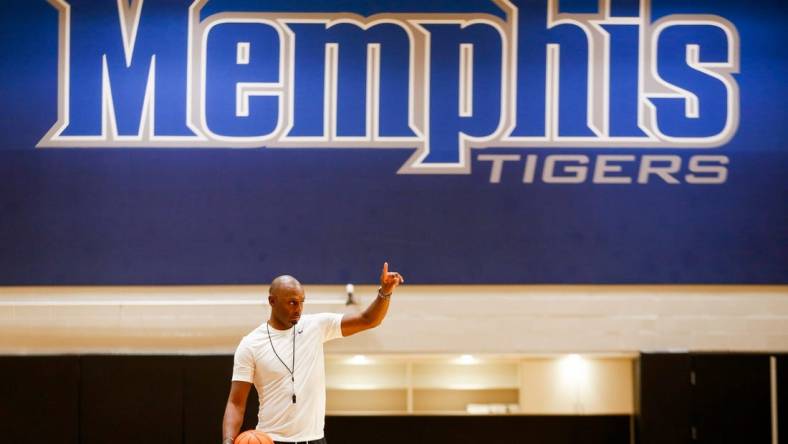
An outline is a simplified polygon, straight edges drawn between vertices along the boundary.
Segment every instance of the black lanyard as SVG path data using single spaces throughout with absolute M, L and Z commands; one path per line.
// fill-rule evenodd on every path
M 293 387 L 292 401 L 294 405 L 296 402 L 296 398 L 294 382 L 295 358 L 295 349 L 296 327 L 294 323 L 293 328 L 293 358 L 292 369 L 286 365 L 276 351 L 273 344 L 270 333 L 269 326 L 268 322 L 266 322 L 266 329 L 268 334 L 269 342 L 273 351 L 275 355 L 282 364 L 288 371 L 291 375 L 291 379 Z

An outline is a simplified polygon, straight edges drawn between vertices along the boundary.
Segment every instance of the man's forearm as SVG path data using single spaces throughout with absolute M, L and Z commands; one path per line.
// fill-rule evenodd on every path
M 380 289 L 377 296 L 369 306 L 365 310 L 362 315 L 367 322 L 374 326 L 380 325 L 385 317 L 387 313 L 389 306 L 391 293 L 387 294 Z
M 222 435 L 223 439 L 222 444 L 232 444 L 233 440 L 238 434 L 243 423 L 244 409 L 237 406 L 230 402 L 228 402 L 226 408 L 223 420 L 223 431 Z

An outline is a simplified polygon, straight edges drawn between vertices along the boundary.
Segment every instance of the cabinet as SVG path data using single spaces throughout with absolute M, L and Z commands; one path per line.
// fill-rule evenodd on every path
M 327 415 L 401 415 L 406 414 L 431 415 L 494 414 L 578 414 L 571 406 L 565 407 L 554 399 L 566 396 L 562 390 L 532 390 L 537 386 L 549 387 L 556 384 L 561 377 L 546 371 L 533 371 L 545 361 L 555 360 L 558 371 L 563 357 L 543 357 L 536 361 L 532 357 L 510 356 L 491 356 L 479 357 L 453 355 L 373 356 L 329 355 L 326 359 Z M 632 355 L 588 360 L 589 378 L 597 378 L 588 382 L 609 394 L 611 384 L 600 384 L 611 359 L 618 360 L 629 368 L 633 359 Z M 633 391 L 631 378 L 616 377 L 617 391 L 625 392 L 627 401 L 616 400 L 613 413 L 630 414 L 633 410 L 631 398 Z M 593 414 L 610 414 L 611 408 L 598 400 L 587 403 L 593 407 L 579 413 Z M 584 395 L 590 399 L 608 396 L 591 391 Z M 549 411 L 534 411 L 534 406 L 551 406 Z
M 775 367 L 780 357 L 757 353 L 643 353 L 639 361 L 639 382 L 638 386 L 639 409 L 637 418 L 639 441 L 644 444 L 660 444 L 664 443 L 689 444 L 745 443 L 766 444 L 773 442 L 772 433 L 776 431 L 778 395 L 777 390 L 780 386 L 779 373 Z
M 519 369 L 517 360 L 487 359 L 482 362 L 467 363 L 460 359 L 448 359 L 444 358 L 411 362 L 413 399 L 412 412 L 420 414 L 475 413 L 516 413 L 519 409 L 518 401 L 519 395 Z
M 410 388 L 408 372 L 410 367 L 408 362 L 390 358 L 380 357 L 362 359 L 358 357 L 348 356 L 326 357 L 327 413 L 331 415 L 372 413 L 377 414 L 398 414 L 407 413 Z

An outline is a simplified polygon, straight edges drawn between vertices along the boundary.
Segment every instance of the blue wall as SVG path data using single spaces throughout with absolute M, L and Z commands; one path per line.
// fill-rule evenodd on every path
M 656 0 L 642 9 L 637 1 L 613 0 L 609 17 L 597 15 L 597 1 L 563 0 L 557 9 L 564 21 L 548 30 L 548 1 L 519 1 L 499 6 L 490 1 L 217 1 L 211 1 L 190 17 L 189 2 L 145 0 L 137 27 L 126 27 L 134 49 L 127 67 L 120 16 L 134 21 L 134 10 L 119 15 L 115 1 L 72 1 L 69 6 L 22 0 L 9 3 L 0 24 L 0 285 L 137 284 L 262 284 L 278 274 L 291 273 L 307 283 L 374 282 L 384 259 L 417 284 L 468 283 L 788 283 L 788 161 L 786 113 L 786 34 L 782 2 Z M 378 138 L 367 140 L 365 105 L 367 49 L 365 42 L 380 45 Z M 249 116 L 236 114 L 236 83 L 257 82 L 268 94 L 249 97 Z M 589 53 L 608 35 L 609 64 L 592 54 L 591 70 L 608 70 L 609 82 L 588 83 Z M 325 45 L 338 45 L 336 93 L 325 93 Z M 326 28 L 325 19 L 351 18 L 356 23 L 375 15 L 390 19 L 365 33 L 352 20 Z M 150 139 L 134 139 L 145 132 L 144 93 L 154 83 Z M 323 129 L 325 95 L 336 102 L 335 133 Z M 588 108 L 588 96 L 609 91 L 608 111 Z M 548 44 L 560 44 L 560 72 L 547 66 Z M 461 61 L 473 64 L 473 82 L 461 93 Z M 696 97 L 697 115 L 688 117 L 680 89 Z M 553 75 L 560 86 L 554 100 L 546 100 L 547 76 Z M 250 42 L 248 64 L 238 63 L 238 42 Z M 101 122 L 103 108 L 114 110 L 115 126 Z M 256 12 L 256 24 L 238 18 L 243 11 Z M 641 177 L 650 165 L 671 171 Z M 463 148 L 461 137 L 476 137 L 475 146 Z M 638 72 L 650 83 L 638 94 Z M 459 102 L 473 96 L 464 116 Z M 461 58 L 463 48 L 472 50 L 472 61 Z M 190 117 L 189 102 L 204 117 Z M 112 91 L 101 88 L 104 70 Z M 602 176 L 629 183 L 603 183 Z M 532 162 L 531 183 L 523 183 Z M 611 170 L 600 171 L 606 158 Z

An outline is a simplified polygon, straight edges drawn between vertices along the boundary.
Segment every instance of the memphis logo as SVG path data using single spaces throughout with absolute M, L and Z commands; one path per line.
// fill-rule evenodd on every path
M 739 91 L 734 75 L 739 70 L 739 36 L 733 23 L 713 15 L 666 15 L 652 21 L 650 1 L 604 0 L 592 3 L 594 11 L 566 11 L 558 0 L 497 0 L 484 3 L 491 12 L 378 13 L 366 16 L 350 13 L 268 12 L 264 10 L 224 10 L 207 1 L 145 0 L 108 2 L 48 0 L 59 13 L 59 80 L 58 119 L 40 141 L 38 147 L 372 148 L 415 148 L 399 173 L 469 173 L 471 150 L 487 148 L 710 148 L 722 146 L 735 135 L 739 119 Z M 261 8 L 269 2 L 244 2 Z

